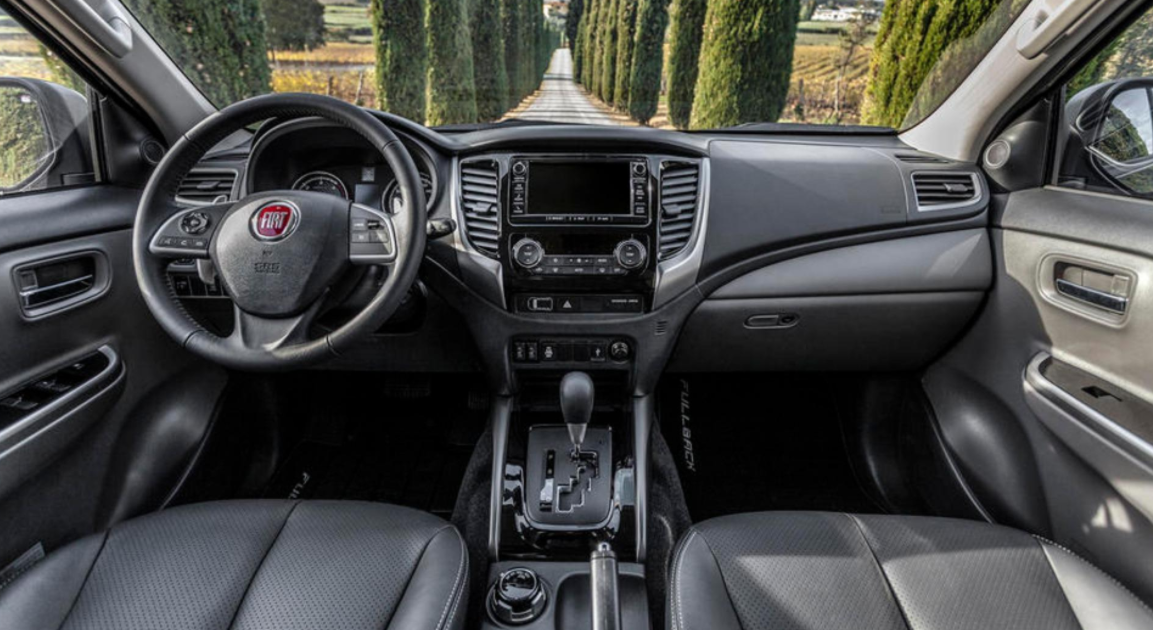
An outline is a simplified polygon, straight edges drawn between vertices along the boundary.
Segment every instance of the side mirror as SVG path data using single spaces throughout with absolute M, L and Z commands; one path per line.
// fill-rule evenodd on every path
M 1124 191 L 1141 196 L 1153 195 L 1153 79 L 1140 78 L 1119 80 L 1097 86 L 1077 95 L 1067 106 L 1068 120 L 1072 121 L 1071 135 L 1080 140 L 1086 158 L 1097 173 L 1112 184 Z
M 88 125 L 89 111 L 86 98 L 73 90 L 49 82 L 31 79 L 0 77 L 0 195 L 91 182 L 93 175 Z

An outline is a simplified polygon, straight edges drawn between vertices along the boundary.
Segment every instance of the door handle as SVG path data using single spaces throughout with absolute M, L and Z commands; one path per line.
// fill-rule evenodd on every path
M 1128 310 L 1133 283 L 1132 277 L 1128 274 L 1096 269 L 1070 262 L 1060 262 L 1054 265 L 1054 286 L 1057 293 L 1069 299 L 1117 314 L 1122 315 Z
M 108 263 L 103 253 L 96 251 L 86 251 L 20 265 L 13 271 L 19 305 L 26 318 L 36 318 L 62 310 L 86 301 L 102 293 L 109 283 Z
M 1057 291 L 1068 298 L 1078 301 L 1119 314 L 1124 314 L 1127 310 L 1129 302 L 1128 298 L 1097 290 L 1062 279 L 1057 279 L 1055 283 Z

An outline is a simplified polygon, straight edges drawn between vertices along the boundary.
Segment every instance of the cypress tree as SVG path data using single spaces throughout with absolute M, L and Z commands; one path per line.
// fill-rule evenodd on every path
M 427 20 L 429 63 L 428 90 L 428 124 L 432 126 L 450 124 L 477 122 L 477 110 L 473 57 L 466 0 L 433 0 L 429 5 Z
M 584 9 L 584 0 L 570 0 L 569 9 L 564 28 L 564 32 L 565 42 L 571 49 L 575 48 L 575 43 L 578 37 L 579 30 Z
M 427 43 L 425 35 L 425 0 L 372 0 L 371 8 L 374 46 L 376 55 L 376 79 L 377 101 L 381 109 L 423 124 L 426 118 L 427 60 Z
M 582 70 L 579 80 L 586 89 L 592 90 L 592 78 L 596 65 L 595 56 L 597 32 L 597 22 L 602 5 L 605 0 L 588 0 L 588 7 L 583 26 L 585 33 L 584 42 L 582 50 Z
M 631 84 L 631 76 L 639 0 L 620 0 L 619 20 L 617 28 L 617 39 L 618 43 L 616 59 L 615 82 L 612 101 L 619 109 L 626 110 Z
M 262 8 L 266 24 L 267 38 L 271 50 L 280 50 L 309 51 L 325 45 L 324 5 L 316 0 L 262 0 Z
M 690 124 L 695 128 L 723 127 L 746 122 L 775 122 L 782 113 L 788 92 L 799 7 L 798 0 L 711 0 L 707 10 L 700 58 L 708 62 L 699 72 Z
M 663 59 L 663 43 L 668 19 L 667 8 L 667 0 L 641 0 L 638 10 L 636 40 L 634 46 L 628 109 L 629 116 L 642 124 L 646 124 L 656 113 L 659 100 Z
M 532 93 L 537 86 L 534 81 L 536 62 L 536 35 L 537 21 L 533 11 L 541 12 L 541 4 L 536 0 L 522 0 L 519 4 L 521 34 L 519 40 L 521 48 L 521 63 L 519 68 L 520 94 L 522 98 Z
M 521 64 L 520 25 L 521 19 L 520 0 L 500 0 L 501 28 L 505 54 L 506 73 L 508 80 L 509 96 L 507 101 L 510 107 L 517 107 L 524 95 L 520 92 L 519 71 Z
M 707 8 L 707 0 L 676 0 L 675 9 L 672 15 L 671 40 L 668 75 L 668 107 L 670 120 L 679 129 L 687 129 L 690 123 L 692 109 L 698 72 L 704 21 Z
M 609 0 L 605 20 L 601 48 L 602 61 L 601 66 L 601 77 L 598 83 L 600 90 L 597 95 L 609 104 L 613 104 L 615 80 L 617 45 L 617 29 L 619 22 L 619 6 L 622 0 Z
M 580 4 L 580 11 L 573 37 L 570 40 L 570 48 L 573 65 L 572 67 L 574 80 L 580 82 L 583 69 L 584 58 L 583 51 L 585 36 L 585 19 L 587 6 L 583 0 L 574 0 L 574 2 Z M 570 21 L 572 18 L 572 6 L 570 3 Z
M 224 106 L 248 97 L 270 92 L 271 72 L 267 59 L 266 27 L 259 0 L 126 0 L 125 5 L 148 32 L 158 41 L 166 42 L 165 49 L 209 100 L 218 106 Z
M 601 83 L 603 78 L 604 44 L 607 34 L 605 26 L 606 16 L 610 11 L 612 0 L 599 0 L 596 22 L 592 27 L 596 35 L 594 43 L 595 47 L 590 51 L 592 58 L 592 65 L 590 81 L 588 87 L 593 94 L 599 97 L 602 92 Z
M 471 25 L 474 78 L 478 121 L 488 121 L 497 119 L 508 110 L 509 91 L 507 70 L 504 55 L 504 42 L 501 36 L 500 0 L 473 0 Z
M 1027 0 L 957 0 L 950 2 L 935 0 L 897 0 L 885 4 L 874 45 L 862 116 L 862 123 L 900 128 L 907 116 L 918 117 L 929 112 L 953 90 L 994 41 L 1004 33 L 1026 4 Z

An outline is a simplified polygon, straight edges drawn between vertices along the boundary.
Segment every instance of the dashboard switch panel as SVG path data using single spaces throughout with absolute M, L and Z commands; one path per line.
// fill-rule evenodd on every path
M 527 294 L 517 296 L 515 300 L 516 311 L 524 313 L 642 313 L 644 306 L 644 299 L 638 295 L 588 295 L 566 294 Z
M 517 339 L 510 343 L 510 357 L 513 363 L 518 365 L 541 364 L 591 364 L 592 368 L 599 364 L 624 364 L 633 357 L 632 343 L 626 340 L 617 338 L 546 338 L 544 339 Z

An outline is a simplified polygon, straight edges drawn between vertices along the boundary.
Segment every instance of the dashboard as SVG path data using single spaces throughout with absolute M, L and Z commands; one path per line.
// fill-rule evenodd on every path
M 929 362 L 975 314 L 991 281 L 987 210 L 991 194 L 977 166 L 919 153 L 890 135 L 691 134 L 644 129 L 519 124 L 471 130 L 433 130 L 378 112 L 400 137 L 418 164 L 430 216 L 452 228 L 430 239 L 418 285 L 391 324 L 333 366 L 339 368 L 417 370 L 485 369 L 498 391 L 511 392 L 536 371 L 582 369 L 616 373 L 638 392 L 650 391 L 664 370 L 711 371 L 782 369 L 911 369 Z M 352 131 L 319 120 L 266 123 L 246 145 L 208 155 L 192 173 L 238 172 L 231 196 L 288 188 L 319 191 L 394 213 L 405 202 L 396 195 L 395 179 L 379 153 Z M 339 293 L 353 307 L 380 278 L 369 271 Z M 226 299 L 205 285 L 195 297 Z

